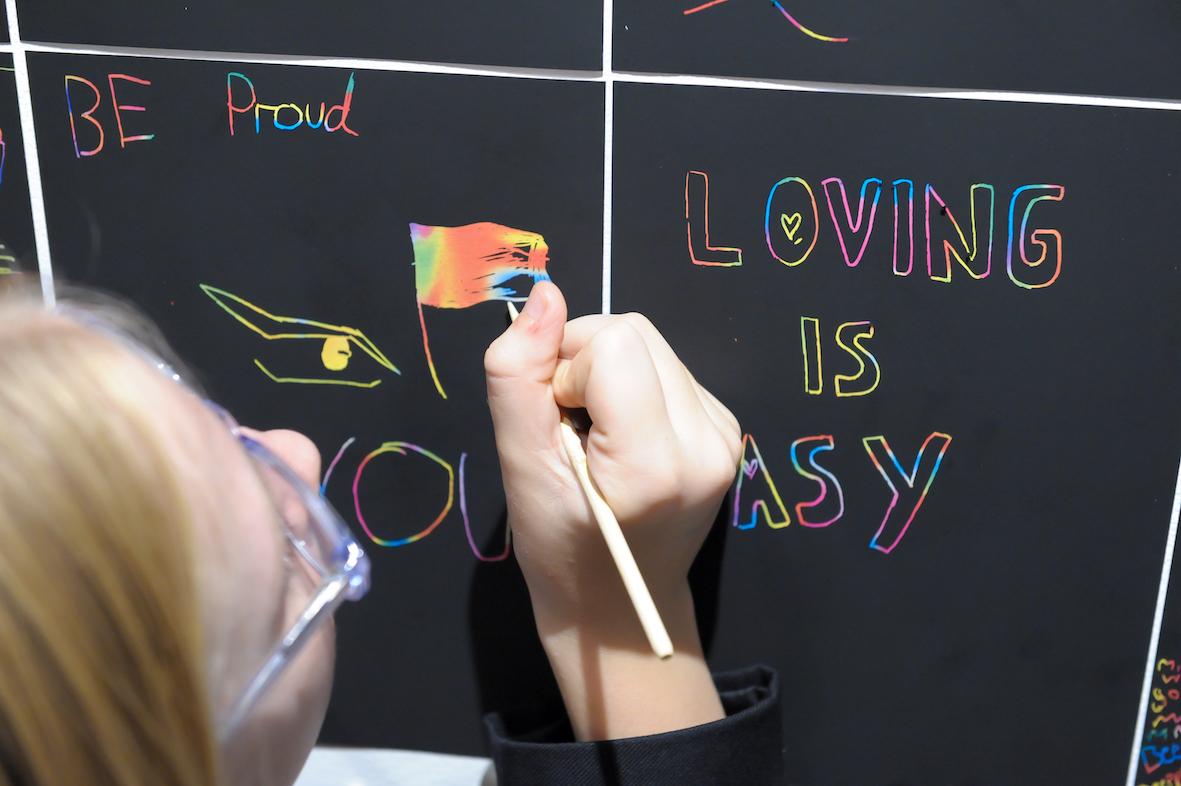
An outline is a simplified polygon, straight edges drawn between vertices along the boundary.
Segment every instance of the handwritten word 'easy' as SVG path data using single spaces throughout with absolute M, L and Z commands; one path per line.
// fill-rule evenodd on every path
M 862 443 L 872 463 L 885 482 L 891 494 L 882 522 L 868 544 L 870 548 L 888 554 L 899 545 L 925 501 L 952 440 L 949 434 L 934 431 L 923 441 L 909 473 L 902 465 L 884 436 L 863 437 Z M 791 524 L 791 517 L 753 436 L 746 433 L 743 441 L 732 510 L 731 525 L 741 530 L 754 530 L 760 518 L 770 529 L 781 529 Z M 819 463 L 818 454 L 835 450 L 836 444 L 833 435 L 823 434 L 796 439 L 790 446 L 790 458 L 796 473 L 820 487 L 813 500 L 800 502 L 794 506 L 796 520 L 804 527 L 825 528 L 839 520 L 845 513 L 844 493 L 840 481 L 833 472 Z

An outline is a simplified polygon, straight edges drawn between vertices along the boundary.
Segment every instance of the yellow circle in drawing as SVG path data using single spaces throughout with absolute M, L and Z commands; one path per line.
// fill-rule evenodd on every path
M 351 355 L 348 337 L 344 336 L 330 336 L 325 339 L 321 354 L 321 359 L 325 368 L 331 371 L 340 371 L 347 368 Z

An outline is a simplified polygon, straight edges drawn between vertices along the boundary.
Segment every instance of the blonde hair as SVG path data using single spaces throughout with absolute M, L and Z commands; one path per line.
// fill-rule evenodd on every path
M 112 338 L 46 311 L 31 296 L 10 294 L 0 297 L 0 786 L 115 785 L 207 786 L 218 782 L 216 746 L 205 679 L 200 605 L 196 587 L 191 506 L 157 417 L 144 408 L 143 388 L 153 370 Z

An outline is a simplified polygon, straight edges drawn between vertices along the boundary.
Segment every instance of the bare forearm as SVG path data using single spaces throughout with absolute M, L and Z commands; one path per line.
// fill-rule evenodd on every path
M 556 615 L 539 610 L 538 622 L 542 640 L 560 688 L 577 740 L 615 739 L 661 733 L 686 728 L 722 719 L 724 712 L 703 655 L 690 595 L 687 586 L 656 600 L 677 652 L 665 662 L 653 655 L 634 612 L 620 588 L 610 587 L 601 594 L 595 607 L 576 614 Z

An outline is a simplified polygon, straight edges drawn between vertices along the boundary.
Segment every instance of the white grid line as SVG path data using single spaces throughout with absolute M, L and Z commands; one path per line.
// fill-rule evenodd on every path
M 10 47 L 28 52 L 233 62 L 314 67 L 353 68 L 362 70 L 535 79 L 558 81 L 620 82 L 677 86 L 723 87 L 775 91 L 817 92 L 974 100 L 1181 111 L 1181 99 L 1169 99 L 1000 90 L 967 90 L 956 88 L 847 83 L 798 80 L 616 71 L 612 64 L 612 29 L 608 15 L 613 13 L 613 0 L 604 0 L 604 54 L 602 71 L 529 68 L 490 65 L 458 64 L 387 59 L 334 57 L 198 50 L 183 50 L 42 42 L 22 42 Z M 0 51 L 8 51 L 10 46 L 0 45 Z
M 601 311 L 605 314 L 611 313 L 612 259 L 613 177 L 614 78 L 613 59 L 613 0 L 604 0 L 603 45 L 604 115 L 604 168 L 603 187 L 604 191 L 603 238 L 602 302 Z
M 1146 722 L 1150 691 L 1158 649 L 1172 565 L 1174 557 L 1179 515 L 1181 511 L 1181 465 L 1179 465 L 1177 486 L 1175 490 L 1155 610 L 1146 666 L 1132 746 L 1127 782 L 1127 786 L 1135 786 L 1144 729 Z
M 25 153 L 26 170 L 39 274 L 44 303 L 49 309 L 55 306 L 56 298 L 38 153 L 25 48 L 22 44 L 16 10 L 16 0 L 5 0 L 7 13 L 10 43 L 8 50 L 12 53 L 21 127 L 21 137 Z
M 236 52 L 208 50 L 192 50 L 113 46 L 90 44 L 62 44 L 46 42 L 25 42 L 20 45 L 29 52 L 181 60 L 200 60 L 214 62 L 232 62 L 312 67 L 351 68 L 360 70 L 515 78 L 566 81 L 602 81 L 601 74 L 595 71 L 513 67 L 489 65 L 459 64 L 388 59 Z
M 987 101 L 1168 110 L 1181 111 L 1181 100 L 999 90 L 968 90 L 953 88 L 825 82 L 803 80 L 771 79 L 682 74 L 666 74 L 635 72 L 613 72 L 613 81 L 659 85 L 739 88 L 770 91 L 813 92 Z

